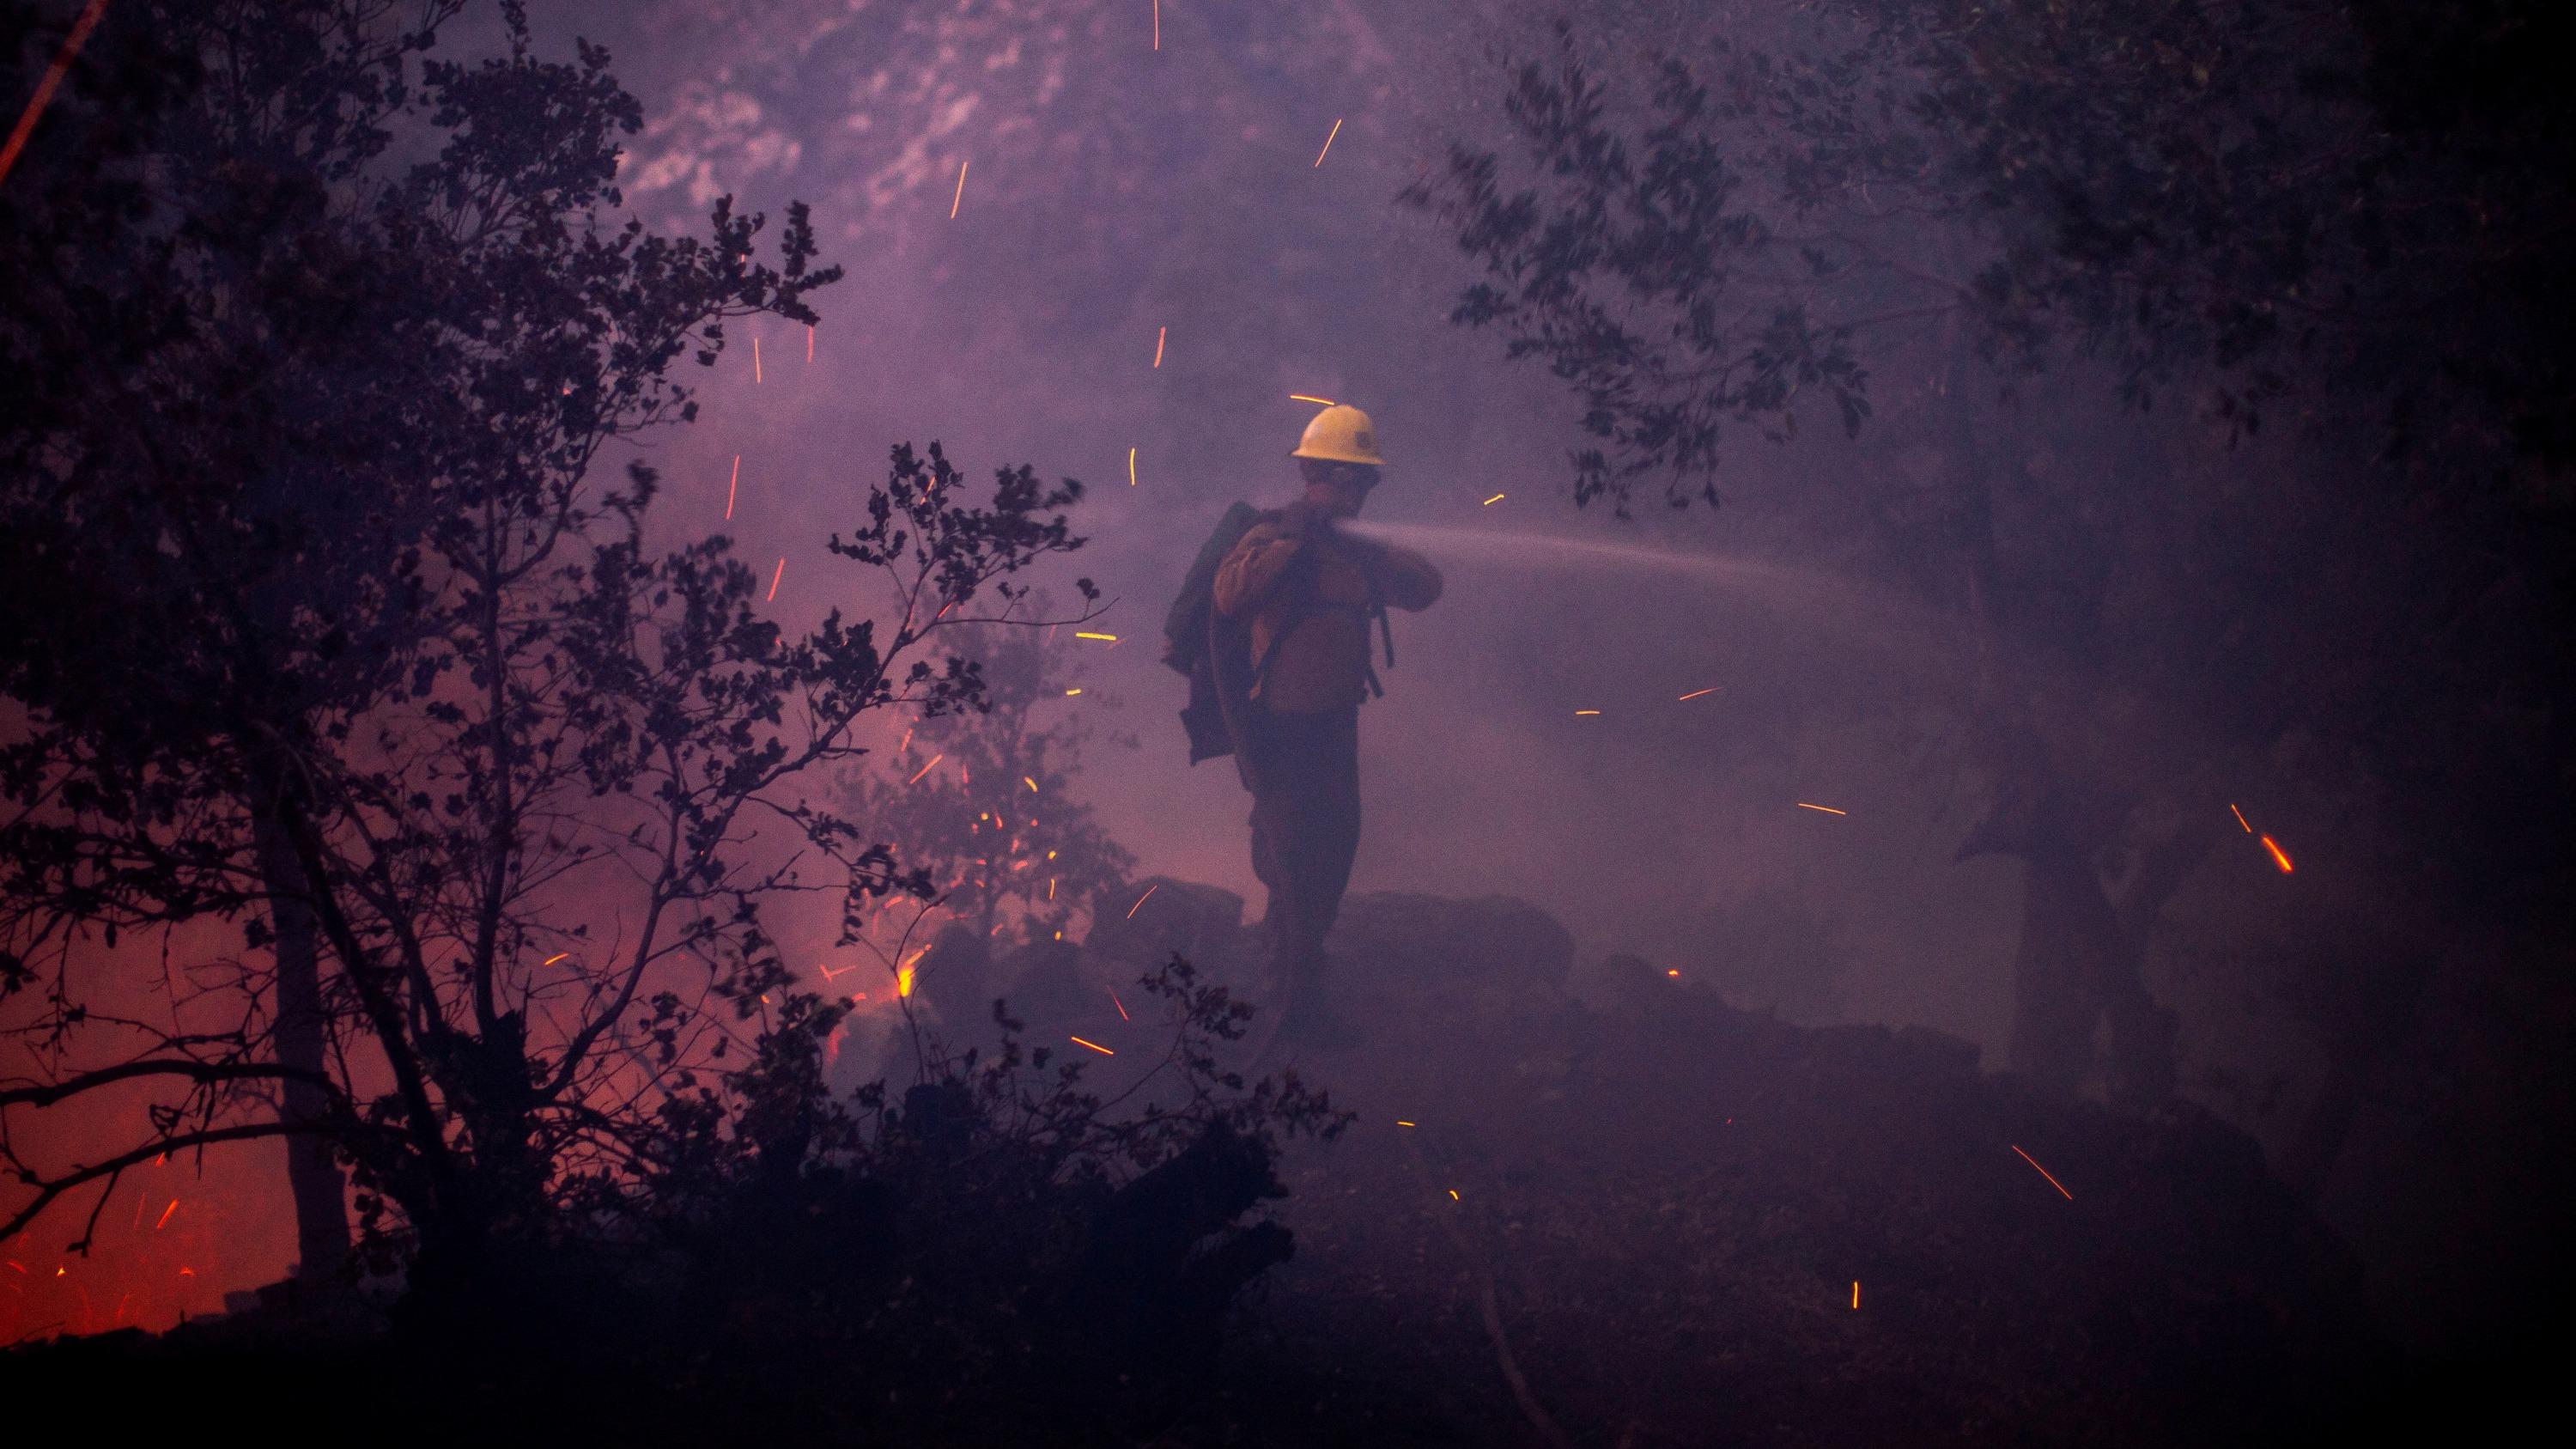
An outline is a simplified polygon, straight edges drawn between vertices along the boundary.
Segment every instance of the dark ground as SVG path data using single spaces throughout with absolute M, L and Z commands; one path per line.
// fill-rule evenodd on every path
M 1742 1012 L 1641 962 L 1612 962 L 1578 1001 L 1565 990 L 1573 944 L 1552 920 L 1517 902 L 1354 898 L 1336 940 L 1341 999 L 1365 1039 L 1299 1058 L 1359 1118 L 1338 1143 L 1297 1145 L 1280 1169 L 1297 1255 L 1246 1298 L 1220 1374 L 1191 1404 L 1102 1419 L 966 1401 L 894 1423 L 836 1398 L 832 1347 L 723 1391 L 621 1375 L 614 1357 L 573 1353 L 563 1374 L 458 1374 L 371 1346 L 323 1348 L 268 1319 L 66 1343 L 0 1360 L 0 1391 L 26 1425 L 40 1403 L 97 1406 L 101 1423 L 273 1425 L 282 1443 L 443 1433 L 503 1444 L 597 1437 L 700 1444 L 819 1435 L 849 1442 L 1482 1445 L 2125 1445 L 2475 1440 L 2506 1433 L 2556 1361 L 2554 1331 L 2531 1330 L 2482 1366 L 2413 1363 L 2380 1347 L 2364 1306 L 2362 1269 L 2267 1172 L 2251 1139 L 2188 1107 L 2146 1120 L 2036 1099 L 1977 1067 L 1973 1047 L 1933 1033 L 1866 1027 L 1803 1029 Z M 1102 975 L 1176 945 L 1239 971 L 1245 940 L 1222 924 L 1230 897 L 1168 881 L 1165 918 L 1101 932 L 1083 971 Z M 1031 1027 L 1081 1030 L 1077 1015 Z

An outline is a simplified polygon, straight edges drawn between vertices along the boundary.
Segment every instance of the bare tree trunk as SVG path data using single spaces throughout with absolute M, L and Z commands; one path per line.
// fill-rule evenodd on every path
M 2045 767 L 2024 762 L 1994 814 L 1959 850 L 1962 857 L 1987 851 L 2019 858 L 2025 869 L 2022 923 L 2014 961 L 2014 1014 L 2008 1051 L 2013 1068 L 2045 1091 L 2071 1096 L 2094 1079 L 2097 1062 L 2107 1097 L 2122 1105 L 2146 1108 L 2171 1097 L 2176 1082 L 2176 1025 L 2173 1013 L 2152 1001 L 2143 974 L 2147 926 L 2197 854 L 2194 848 L 2159 852 L 2131 891 L 2130 912 L 2118 909 L 2096 864 L 2101 812 L 2075 809 L 2065 801 L 2066 785 Z M 2108 1024 L 2108 1052 L 2096 1053 L 2096 1028 Z
M 320 984 L 317 926 L 303 898 L 304 878 L 284 833 L 263 808 L 255 820 L 260 869 L 271 894 L 276 970 L 274 990 L 275 1052 L 279 1065 L 321 1075 L 326 1069 L 327 1024 Z M 296 1214 L 299 1277 L 318 1278 L 337 1273 L 346 1265 L 351 1247 L 344 1182 L 326 1134 L 314 1133 L 286 1137 L 288 1183 Z M 321 1121 L 327 1111 L 327 1094 L 316 1082 L 289 1077 L 281 1088 L 281 1117 L 291 1123 Z

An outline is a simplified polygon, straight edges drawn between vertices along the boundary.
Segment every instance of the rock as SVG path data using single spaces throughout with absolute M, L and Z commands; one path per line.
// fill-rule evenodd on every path
M 1209 979 L 1232 983 L 1248 979 L 1257 969 L 1259 954 L 1243 922 L 1245 902 L 1241 896 L 1224 888 L 1155 875 L 1128 887 L 1096 894 L 1092 902 L 1093 926 L 1082 948 L 1087 961 L 1107 980 L 1127 982 L 1152 972 L 1178 952 Z
M 1574 944 L 1566 929 L 1542 909 L 1513 897 L 1493 896 L 1463 900 L 1402 893 L 1372 893 L 1348 897 L 1327 946 L 1337 973 L 1417 981 L 1448 979 L 1553 995 L 1562 990 L 1573 962 Z

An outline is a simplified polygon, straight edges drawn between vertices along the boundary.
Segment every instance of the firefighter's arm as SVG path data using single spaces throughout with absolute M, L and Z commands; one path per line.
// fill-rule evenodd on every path
M 1306 542 L 1303 532 L 1283 530 L 1271 524 L 1261 524 L 1248 531 L 1219 567 L 1213 586 L 1214 600 L 1219 611 L 1228 616 L 1239 616 L 1255 611 L 1282 582 Z
M 1413 611 L 1425 610 L 1438 600 L 1443 588 L 1443 577 L 1435 565 L 1420 555 L 1401 548 L 1387 546 L 1382 553 L 1382 576 L 1386 602 L 1392 607 Z

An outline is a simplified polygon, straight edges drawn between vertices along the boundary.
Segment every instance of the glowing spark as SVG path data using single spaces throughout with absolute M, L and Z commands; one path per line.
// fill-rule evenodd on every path
M 1136 472 L 1136 462 L 1137 448 L 1131 447 L 1127 461 L 1131 487 L 1137 486 Z
M 1503 493 L 1498 493 L 1483 501 L 1482 506 L 1488 506 L 1505 498 L 1507 495 Z
M 2038 1172 L 2068 1200 L 2072 1202 L 2072 1196 L 2056 1178 L 2015 1144 L 2011 1149 Z
M 962 192 L 967 170 L 968 161 L 961 160 L 960 174 L 958 180 L 955 196 L 952 201 L 951 219 L 955 219 L 958 213 L 958 208 L 962 201 Z
M 1667 972 L 1668 977 L 1677 978 L 1682 974 L 1677 968 L 1669 968 Z
M 1456 1189 L 1448 1189 L 1448 1195 L 1452 1197 L 1453 1201 L 1463 1201 Z
M 1578 717 L 1585 716 L 1597 716 L 1601 714 L 1601 711 L 1597 709 L 1576 710 L 1575 713 Z
M 1047 897 L 1050 901 L 1054 899 L 1057 882 L 1056 878 L 1050 877 L 1048 883 L 1048 895 Z
M 1133 1021 L 1113 989 L 1109 993 L 1123 1021 Z
M 725 518 L 728 522 L 733 515 L 738 489 L 740 455 L 734 455 L 728 490 L 728 499 L 725 514 Z
M 1840 816 L 1848 815 L 1846 810 L 1804 802 L 1797 802 L 1799 807 Z
M 1323 148 L 1314 164 L 1314 168 L 1319 168 L 1328 153 L 1333 140 L 1337 135 L 1342 122 L 1342 118 L 1337 118 Z
M 2267 850 L 2283 874 L 2293 873 L 2293 866 L 2291 860 L 2277 843 L 2268 834 L 2260 837 L 2261 844 Z
M 2250 825 L 2235 804 L 2231 802 L 2230 807 L 2231 812 L 2238 821 L 2245 833 L 2252 834 Z
M 1074 637 L 1078 639 L 1093 640 L 1113 643 L 1118 642 L 1119 636 L 1107 633 L 1097 632 L 1078 631 Z
M 1153 32 L 1153 50 L 1159 53 L 1159 0 L 1152 0 Z
M 753 339 L 755 370 L 755 384 L 763 382 L 762 357 L 760 343 L 760 339 L 755 335 Z
M 178 1271 L 178 1276 L 196 1276 L 192 1267 L 182 1266 Z
M 916 976 L 915 966 L 930 948 L 926 946 L 914 953 L 912 957 L 899 965 L 896 971 L 898 996 L 908 998 L 913 992 Z
M 1065 692 L 1066 697 L 1078 696 L 1085 692 L 1079 687 L 1075 688 L 1069 688 Z
M 1301 401 L 1318 404 L 1325 406 L 1333 406 L 1332 400 L 1308 395 L 1290 394 L 1290 400 Z
M 1131 908 L 1126 917 L 1131 920 L 1136 913 L 1150 896 L 1159 888 L 1159 882 L 1154 885 L 1150 885 L 1146 891 Z
M 908 752 L 909 744 L 914 732 L 914 728 L 907 728 L 898 746 L 899 752 Z
M 156 1222 L 155 1231 L 160 1231 L 166 1224 L 178 1205 L 178 1200 L 173 1198 L 165 1208 L 164 1212 Z
M 1165 340 L 1168 327 L 1158 327 L 1157 346 L 1153 364 L 1154 369 L 1159 369 L 1165 351 Z
M 936 755 L 917 772 L 906 784 L 915 784 L 941 761 L 944 757 L 944 753 Z
M 568 957 L 571 953 L 565 952 L 546 959 L 540 966 L 550 966 Z
M 1023 783 L 1034 793 L 1039 793 L 1039 788 L 1032 776 L 1023 776 Z
M 1706 688 L 1678 697 L 1678 702 L 1685 702 L 1715 692 L 1715 687 Z
M 766 601 L 774 601 L 780 581 L 783 577 L 784 559 L 782 555 L 773 574 L 773 580 L 767 595 Z
M 809 364 L 813 361 L 815 328 L 809 324 L 806 328 L 806 360 Z
M 0 180 L 4 180 L 28 141 L 34 128 L 87 39 L 103 15 L 107 0 L 91 0 L 69 31 L 61 48 L 41 78 L 29 102 L 4 145 L 0 145 Z
M 1855 1279 L 1852 1286 L 1851 1308 L 1856 1311 L 1860 1306 L 1860 1283 Z
M 1113 1050 L 1087 1040 L 1078 1036 L 1072 1036 L 1068 1038 L 1075 1043 L 1105 1055 L 1116 1055 Z
M 1402 1119 L 1398 1119 L 1395 1124 L 1400 1127 L 1407 1128 L 1412 1128 L 1416 1126 L 1416 1123 Z

